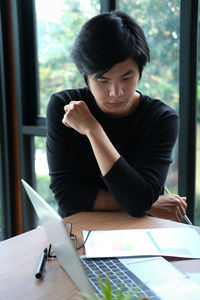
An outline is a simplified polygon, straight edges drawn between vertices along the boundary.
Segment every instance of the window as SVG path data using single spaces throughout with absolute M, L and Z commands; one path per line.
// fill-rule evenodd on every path
M 57 212 L 57 204 L 53 197 L 53 194 L 52 194 L 50 189 L 49 188 L 50 179 L 48 173 L 48 168 L 46 156 L 45 144 L 46 140 L 45 137 L 40 137 L 36 136 L 34 140 L 35 148 L 35 166 L 36 186 L 37 191 Z
M 155 98 L 160 99 L 169 105 L 174 107 L 177 112 L 179 108 L 179 43 L 180 31 L 179 27 L 180 19 L 180 0 L 166 1 L 158 1 L 160 0 L 146 1 L 142 0 L 134 1 L 119 0 L 119 9 L 128 13 L 142 26 L 150 48 L 151 58 L 151 62 L 144 69 L 142 78 L 139 85 L 139 89 L 143 92 Z M 168 185 L 170 192 L 177 193 L 178 187 L 178 142 L 173 150 L 173 162 L 170 167 L 166 184 Z
M 52 0 L 51 1 L 37 0 L 35 1 L 36 7 L 37 31 L 38 51 L 39 72 L 40 102 L 40 115 L 45 117 L 46 107 L 51 94 L 67 88 L 71 88 L 83 86 L 84 82 L 82 77 L 79 73 L 71 59 L 70 54 L 72 45 L 75 37 L 82 24 L 86 22 L 90 18 L 100 12 L 100 5 L 98 0 L 78 1 L 77 0 L 73 1 L 61 0 L 56 1 Z M 48 14 L 46 8 L 48 5 Z
M 70 51 L 74 37 L 82 24 L 89 18 L 101 12 L 118 8 L 132 15 L 144 29 L 151 51 L 151 62 L 144 70 L 139 89 L 153 97 L 159 98 L 175 108 L 180 113 L 181 119 L 179 142 L 176 146 L 173 155 L 174 162 L 171 166 L 167 182 L 170 191 L 188 196 L 188 207 L 187 214 L 192 221 L 195 213 L 195 223 L 200 225 L 200 192 L 199 188 L 200 126 L 200 72 L 198 67 L 198 85 L 196 81 L 196 54 L 195 49 L 197 45 L 196 21 L 198 16 L 198 1 L 178 0 L 161 1 L 157 0 L 137 0 L 133 1 L 123 0 L 30 0 L 10 1 L 1 2 L 0 9 L 0 161 L 0 230 L 3 234 L 3 238 L 15 235 L 19 221 L 23 231 L 32 229 L 35 224 L 32 207 L 23 189 L 19 190 L 21 177 L 31 184 L 56 209 L 56 204 L 49 189 L 49 181 L 45 149 L 45 110 L 51 94 L 65 88 L 78 87 L 85 84 L 70 59 Z M 16 124 L 12 123 L 13 117 L 9 106 L 12 101 L 16 106 Z M 198 87 L 198 122 L 195 118 L 195 91 Z M 13 127 L 18 141 L 18 145 L 13 143 Z M 13 153 L 19 153 L 19 167 L 16 162 Z M 16 212 L 17 200 L 22 216 Z M 196 165 L 196 179 L 195 178 L 195 151 L 197 156 Z M 198 64 L 200 62 L 200 48 L 199 50 Z M 17 180 L 14 175 L 20 173 Z M 196 191 L 193 185 L 196 180 Z M 15 89 L 11 89 L 11 81 Z M 197 42 L 200 47 L 200 37 Z M 194 212 L 194 202 L 197 206 Z M 195 135 L 197 124 L 197 136 Z M 193 142 L 196 141 L 196 149 Z M 18 193 L 16 198 L 16 188 Z
M 39 116 L 45 117 L 46 108 L 51 95 L 56 92 L 66 89 L 80 87 L 85 85 L 83 78 L 72 61 L 70 55 L 72 45 L 75 37 L 82 24 L 86 22 L 91 17 L 100 13 L 100 5 L 99 0 L 93 0 L 81 1 L 73 0 L 75 1 L 60 0 L 56 1 L 52 0 L 35 0 L 37 33 L 38 55 L 39 89 Z M 41 137 L 35 137 L 35 161 L 36 183 L 37 190 L 56 210 L 57 207 L 51 191 L 49 189 L 49 182 L 48 169 L 46 160 L 45 143 L 45 138 Z M 47 14 L 46 7 L 48 7 L 48 12 Z
M 2 24 L 3 14 L 0 4 L 0 241 L 5 238 L 9 236 L 11 226 L 11 222 L 9 221 L 9 217 L 10 200 L 8 196 L 8 190 L 7 186 L 9 185 L 9 167 L 8 158 L 9 154 L 8 141 L 7 139 L 8 135 L 8 129 L 6 125 L 7 124 L 6 113 L 6 88 L 5 79 L 6 75 L 4 58 L 5 59 L 3 43 L 3 28 Z

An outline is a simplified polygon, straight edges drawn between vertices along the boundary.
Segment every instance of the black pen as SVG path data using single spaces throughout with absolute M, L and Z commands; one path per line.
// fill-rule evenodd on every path
M 41 256 L 40 261 L 38 265 L 38 266 L 35 276 L 37 279 L 40 279 L 42 275 L 43 274 L 45 261 L 47 260 L 47 248 L 45 248 Z

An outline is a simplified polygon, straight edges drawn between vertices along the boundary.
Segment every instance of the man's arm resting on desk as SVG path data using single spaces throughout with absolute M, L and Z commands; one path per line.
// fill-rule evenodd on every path
M 97 196 L 94 202 L 93 206 L 93 210 L 114 211 L 118 211 L 122 210 L 119 204 L 114 198 L 107 190 L 101 189 L 100 189 L 97 194 Z

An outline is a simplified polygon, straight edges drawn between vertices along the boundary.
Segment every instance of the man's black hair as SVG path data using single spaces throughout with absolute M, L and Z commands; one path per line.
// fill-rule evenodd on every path
M 112 12 L 100 14 L 92 18 L 84 24 L 75 40 L 72 50 L 72 58 L 76 65 L 79 71 L 83 74 L 87 83 L 87 75 L 95 74 L 96 79 L 100 77 L 109 70 L 116 64 L 132 57 L 138 66 L 140 77 L 142 76 L 143 67 L 145 66 L 146 62 L 150 61 L 150 52 L 143 30 L 130 16 L 123 12 L 119 11 L 112 11 Z

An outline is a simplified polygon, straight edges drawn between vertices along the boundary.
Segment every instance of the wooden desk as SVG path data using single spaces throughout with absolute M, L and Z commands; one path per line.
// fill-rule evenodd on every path
M 49 245 L 45 230 L 41 227 L 7 240 L 0 242 L 0 299 L 4 300 L 17 299 L 46 299 L 50 300 L 65 299 L 73 300 L 78 298 L 79 293 L 72 281 L 68 277 L 56 260 L 52 261 L 48 261 L 45 265 L 45 275 L 43 280 L 37 280 L 34 276 L 43 249 Z M 80 244 L 82 241 L 82 230 L 122 229 L 145 228 L 183 227 L 187 225 L 151 217 L 133 218 L 125 213 L 119 212 L 84 212 L 71 216 L 67 220 L 73 223 L 73 233 L 77 235 Z M 184 272 L 200 272 L 200 259 L 170 259 L 174 266 Z M 195 228 L 200 234 L 200 228 L 196 227 Z M 82 254 L 83 251 L 78 254 Z

